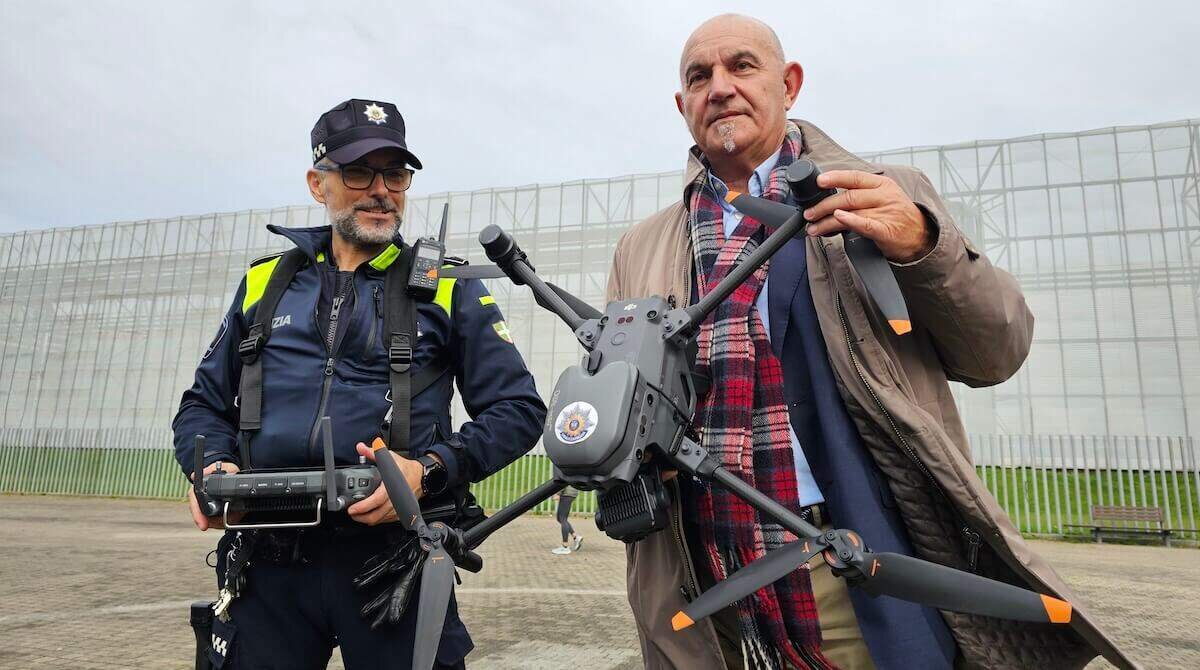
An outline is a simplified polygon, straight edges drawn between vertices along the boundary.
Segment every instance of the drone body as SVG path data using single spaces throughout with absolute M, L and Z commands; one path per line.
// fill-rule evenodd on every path
M 581 364 L 567 368 L 560 376 L 551 399 L 542 442 L 554 466 L 554 477 L 577 488 L 606 490 L 632 482 L 653 451 L 671 452 L 681 439 L 680 425 L 692 415 L 695 405 L 695 389 L 682 347 L 663 334 L 669 305 L 658 296 L 631 301 L 611 303 L 603 317 L 585 322 L 577 332 L 582 342 L 594 344 Z

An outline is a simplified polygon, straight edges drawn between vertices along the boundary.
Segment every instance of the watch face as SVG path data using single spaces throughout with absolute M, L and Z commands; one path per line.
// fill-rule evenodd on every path
M 435 495 L 441 493 L 446 488 L 448 481 L 448 475 L 445 468 L 439 463 L 431 457 L 426 459 L 422 485 L 426 493 Z

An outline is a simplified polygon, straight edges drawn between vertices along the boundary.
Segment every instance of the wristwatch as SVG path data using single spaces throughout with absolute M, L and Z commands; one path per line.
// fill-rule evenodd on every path
M 448 473 L 443 464 L 429 454 L 418 456 L 417 461 L 423 466 L 422 489 L 425 495 L 435 496 L 444 492 L 448 485 Z

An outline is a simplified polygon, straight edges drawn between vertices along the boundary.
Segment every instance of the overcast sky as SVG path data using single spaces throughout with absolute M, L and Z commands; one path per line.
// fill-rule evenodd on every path
M 679 51 L 688 34 L 704 18 L 729 10 L 753 15 L 776 27 L 788 56 L 803 64 L 807 78 L 791 115 L 810 119 L 850 149 L 871 150 L 1165 121 L 1200 116 L 1200 2 L 1056 1 L 738 2 L 331 2 L 68 2 L 0 0 L 0 232 L 309 203 L 302 175 L 310 162 L 308 133 L 319 113 L 350 97 L 375 98 L 396 102 L 408 124 L 410 145 L 426 165 L 413 184 L 414 195 L 679 169 L 690 140 L 674 105 Z

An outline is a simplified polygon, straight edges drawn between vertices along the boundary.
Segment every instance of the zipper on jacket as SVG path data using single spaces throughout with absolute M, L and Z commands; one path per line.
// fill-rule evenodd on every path
M 933 488 L 957 515 L 957 509 L 948 496 L 917 455 L 897 425 L 893 417 L 884 406 L 865 376 L 853 345 L 853 340 L 850 334 L 840 293 L 834 284 L 835 301 L 848 352 L 858 377 L 879 410 L 886 418 L 903 451 L 916 466 Z M 978 553 L 981 543 L 981 536 L 973 530 L 964 522 L 960 531 L 968 543 L 968 564 L 971 572 L 975 572 L 977 563 Z M 818 241 L 826 271 L 833 281 L 833 275 L 825 246 L 822 242 Z
M 685 582 L 681 587 L 683 597 L 689 603 L 696 599 L 700 594 L 694 573 L 691 556 L 682 532 L 682 497 L 681 488 L 677 480 L 678 475 L 669 481 L 675 495 L 675 503 L 672 507 L 674 512 L 671 516 L 671 524 L 672 534 L 683 557 L 683 565 L 685 576 Z
M 968 525 L 964 524 L 960 532 L 966 537 L 968 544 L 968 564 L 971 572 L 976 572 L 979 551 L 982 541 L 980 535 L 971 529 Z
M 377 324 L 382 312 L 381 304 L 382 300 L 379 286 L 375 284 L 372 288 L 372 294 L 375 311 L 367 339 L 363 351 L 364 359 L 368 356 L 373 348 L 377 330 Z
M 327 351 L 332 353 L 335 343 L 340 309 L 344 301 L 343 297 L 339 295 L 333 299 L 330 313 L 326 336 L 326 343 Z
M 685 575 L 685 584 L 681 585 L 681 593 L 686 601 L 690 603 L 701 594 L 694 573 L 693 559 L 684 537 L 682 529 L 682 490 L 677 476 L 668 482 L 672 487 L 675 497 L 674 512 L 671 516 L 671 527 L 674 538 L 683 558 L 683 564 Z M 690 284 L 691 272 L 689 262 L 688 271 L 684 273 L 683 292 L 682 298 L 677 300 L 675 295 L 668 295 L 668 304 L 672 309 L 676 308 L 676 302 L 687 306 L 691 300 Z
M 335 347 L 338 343 L 337 334 L 337 329 L 341 308 L 345 302 L 345 291 L 342 286 L 339 277 L 337 290 L 331 306 L 330 317 L 325 340 L 328 355 L 323 371 L 323 378 L 321 400 L 310 430 L 309 451 L 310 460 L 315 458 L 320 451 L 319 445 L 321 419 L 326 413 L 333 378 L 334 368 L 337 359 Z M 352 291 L 354 284 L 352 276 L 346 286 Z

